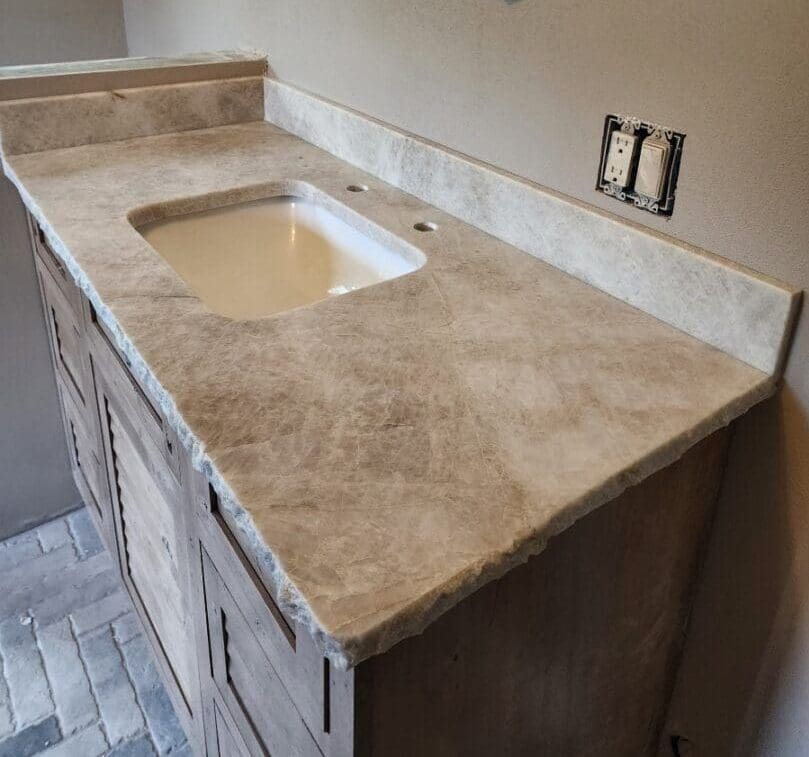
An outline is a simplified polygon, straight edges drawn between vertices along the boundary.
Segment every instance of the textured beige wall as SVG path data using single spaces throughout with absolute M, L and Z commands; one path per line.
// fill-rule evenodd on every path
M 732 0 L 672 2 L 452 0 L 448 2 L 377 0 L 301 3 L 264 0 L 123 0 L 131 54 L 160 54 L 246 46 L 266 51 L 278 77 L 558 190 L 805 288 L 809 288 L 809 23 L 809 4 L 803 0 Z M 809 715 L 804 704 L 809 682 L 809 318 L 802 318 L 782 396 L 751 413 L 739 426 L 681 679 L 672 707 L 671 726 L 690 736 L 699 755 L 809 753 Z M 618 110 L 667 124 L 688 134 L 674 218 L 666 223 L 593 192 L 603 116 Z
M 40 303 L 23 207 L 15 189 L 0 171 L 0 360 L 0 483 L 3 493 L 0 502 L 0 539 L 73 509 L 80 501 L 70 473 L 47 340 L 46 328 Z M 0 65 L 9 65 L 120 56 L 126 55 L 121 0 L 0 0 Z
M 122 7 L 121 0 L 0 0 L 0 65 L 16 65 L 118 57 L 126 55 Z

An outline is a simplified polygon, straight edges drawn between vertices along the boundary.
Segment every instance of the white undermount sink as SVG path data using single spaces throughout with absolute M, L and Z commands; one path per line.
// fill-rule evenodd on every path
M 137 226 L 138 231 L 184 280 L 196 295 L 214 312 L 235 319 L 250 319 L 277 313 L 404 275 L 421 267 L 426 259 L 415 249 L 404 252 L 391 249 L 360 232 L 316 202 L 294 196 L 282 196 L 263 199 L 166 218 Z

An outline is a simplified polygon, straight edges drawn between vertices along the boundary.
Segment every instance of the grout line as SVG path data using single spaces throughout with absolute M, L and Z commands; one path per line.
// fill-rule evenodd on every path
M 78 633 L 77 638 L 88 636 L 98 631 L 106 625 L 109 625 L 112 632 L 113 639 L 117 647 L 119 646 L 117 638 L 115 636 L 114 629 L 112 628 L 112 624 L 118 621 L 131 611 L 127 610 L 97 626 L 90 628 Z M 112 593 L 102 596 L 99 601 L 105 599 L 116 592 L 110 592 Z
M 3 680 L 3 684 L 8 695 L 7 701 L 3 703 L 9 713 L 9 718 L 12 728 L 12 730 L 9 736 L 16 734 L 18 731 L 18 725 L 15 711 L 11 704 L 11 694 L 7 679 L 5 677 L 5 660 L 2 652 L 2 648 L 0 648 L 0 676 Z
M 98 702 L 98 696 L 93 679 L 89 674 L 81 645 L 79 642 L 79 636 L 76 632 L 73 622 L 72 616 L 68 614 L 67 619 L 71 634 L 77 646 L 78 654 L 81 665 L 86 678 L 89 684 L 92 697 L 98 716 L 97 721 L 100 728 L 106 744 L 109 749 L 111 747 L 110 740 L 106 725 L 101 715 L 101 711 Z
M 57 715 L 57 721 L 60 733 L 64 736 L 61 725 L 56 710 L 56 699 L 45 662 L 41 644 L 38 633 L 38 624 L 28 610 L 28 616 L 29 620 L 27 625 L 30 625 L 32 634 L 34 638 L 36 648 L 40 661 L 49 697 L 53 707 L 52 711 L 54 715 Z
M 65 515 L 65 520 L 69 535 L 70 535 L 71 543 L 78 562 L 82 561 L 81 553 L 80 552 L 75 533 L 69 518 Z
M 132 676 L 123 653 L 122 648 L 139 636 L 134 636 L 124 644 L 120 643 L 111 621 L 109 622 L 110 630 L 114 645 L 121 659 L 121 663 L 127 678 L 134 692 L 135 699 L 143 719 L 145 733 L 153 747 L 156 754 L 159 754 L 159 750 L 153 739 L 149 726 L 149 722 L 137 687 Z
M 70 538 L 70 544 L 77 562 L 82 562 L 81 554 L 72 529 L 71 528 L 70 520 L 69 516 L 73 513 L 69 513 L 61 517 L 64 522 Z M 72 633 L 72 626 L 71 631 Z

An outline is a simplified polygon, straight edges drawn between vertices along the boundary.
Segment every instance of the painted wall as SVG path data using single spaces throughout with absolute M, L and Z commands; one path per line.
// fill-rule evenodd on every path
M 0 502 L 0 539 L 23 530 L 76 507 L 81 501 L 71 478 L 42 310 L 39 298 L 23 207 L 14 186 L 0 172 L 0 323 L 0 452 L 0 481 L 3 493 Z
M 233 0 L 226 8 L 213 0 L 123 0 L 130 53 L 159 54 L 241 47 L 264 49 L 278 77 L 543 184 L 799 286 L 809 289 L 809 138 L 809 4 L 803 0 L 676 0 L 669 2 L 531 0 L 412 0 L 351 0 L 290 3 L 277 0 Z M 751 413 L 738 426 L 729 469 L 669 726 L 693 741 L 692 755 L 809 754 L 809 714 L 805 705 L 809 679 L 809 317 L 801 320 L 782 395 Z M 674 218 L 669 223 L 607 199 L 593 191 L 604 114 L 618 110 L 669 125 L 688 134 Z
M 70 472 L 42 310 L 39 298 L 23 206 L 13 186 L 0 172 L 0 352 L 0 483 L 0 540 L 76 507 L 80 502 Z M 0 0 L 0 65 L 126 56 L 121 4 L 112 0 Z
M 126 47 L 121 0 L 0 0 L 0 65 L 14 65 L 120 57 L 126 55 Z

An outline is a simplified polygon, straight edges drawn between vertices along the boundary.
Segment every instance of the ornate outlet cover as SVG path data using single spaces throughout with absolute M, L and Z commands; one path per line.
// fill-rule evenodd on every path
M 617 114 L 606 116 L 601 149 L 601 157 L 597 179 L 596 190 L 613 197 L 620 201 L 633 204 L 637 207 L 660 216 L 670 217 L 673 211 L 677 183 L 685 135 L 665 126 L 626 115 Z M 669 144 L 670 151 L 660 198 L 648 197 L 634 190 L 634 183 L 626 187 L 621 187 L 604 179 L 607 156 L 611 135 L 616 129 L 637 136 L 640 140 L 651 139 Z

